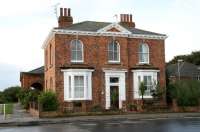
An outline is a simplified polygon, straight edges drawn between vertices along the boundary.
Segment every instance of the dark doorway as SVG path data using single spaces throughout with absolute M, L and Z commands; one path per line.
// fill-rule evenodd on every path
M 34 83 L 31 85 L 31 89 L 32 88 L 36 90 L 42 91 L 43 89 L 43 88 L 42 84 L 38 83 Z
M 118 109 L 119 107 L 119 87 L 117 86 L 110 86 L 110 95 L 111 105 L 111 109 Z

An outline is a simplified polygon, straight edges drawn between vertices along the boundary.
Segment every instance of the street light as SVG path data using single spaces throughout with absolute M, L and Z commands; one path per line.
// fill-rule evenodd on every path
M 180 66 L 180 63 L 184 61 L 182 59 L 178 59 L 178 78 L 180 81 L 180 71 L 184 63 Z

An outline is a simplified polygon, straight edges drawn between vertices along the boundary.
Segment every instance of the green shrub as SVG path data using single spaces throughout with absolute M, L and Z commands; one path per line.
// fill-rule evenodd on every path
M 91 112 L 102 112 L 103 110 L 101 106 L 99 105 L 95 105 L 91 108 Z
M 18 86 L 12 86 L 14 87 L 9 87 L 4 90 L 4 91 L 0 93 L 0 102 L 3 103 L 11 103 L 18 102 L 18 98 L 17 95 L 20 89 L 20 87 Z
M 32 102 L 36 102 L 37 104 L 38 98 L 39 94 L 40 96 L 40 91 L 36 90 L 28 89 L 21 89 L 18 94 L 18 97 L 21 103 L 25 109 L 28 109 L 29 107 L 29 103 Z
M 133 110 L 137 110 L 137 105 L 133 104 L 128 104 L 128 110 L 133 111 Z
M 171 84 L 168 86 L 169 96 L 171 99 L 177 99 L 177 102 L 179 106 L 197 106 L 199 105 L 200 93 L 200 82 L 193 80 L 185 80 L 183 81 L 178 81 L 172 84 Z
M 58 101 L 55 93 L 51 92 L 46 92 L 42 93 L 40 96 L 39 94 L 38 100 L 41 106 L 42 106 L 42 110 L 45 111 L 56 111 L 58 108 Z

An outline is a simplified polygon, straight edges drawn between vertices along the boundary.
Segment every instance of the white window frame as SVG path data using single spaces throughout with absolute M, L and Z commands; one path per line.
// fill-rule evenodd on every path
M 156 83 L 157 85 L 158 79 L 157 77 L 159 70 L 132 70 L 133 74 L 133 95 L 134 99 L 141 99 L 142 97 L 139 92 L 139 85 L 140 85 L 139 83 L 138 76 L 140 76 L 142 80 L 140 81 L 143 81 L 144 76 L 152 76 L 152 78 L 153 82 L 151 83 Z M 149 95 L 150 96 L 144 95 L 143 98 L 153 98 L 153 96 Z
M 79 41 L 81 45 L 82 55 L 82 60 L 72 60 L 72 57 L 71 58 L 70 58 L 72 63 L 83 63 L 84 61 L 84 50 L 83 46 L 84 48 L 83 43 L 81 40 L 77 40 L 75 39 L 71 41 L 70 46 L 70 51 L 71 57 L 72 55 L 72 50 L 71 46 L 73 41 Z
M 108 54 L 107 52 L 108 56 L 108 62 L 111 63 L 120 63 L 120 57 L 121 59 L 120 54 L 120 45 L 117 41 L 112 41 L 111 43 L 108 44 Z M 118 60 L 109 60 L 109 52 L 112 50 L 109 49 L 109 45 L 112 44 L 113 44 L 113 42 L 114 42 L 118 45 L 117 46 Z M 114 48 L 112 52 L 114 53 Z
M 66 70 L 62 70 L 62 71 L 64 74 L 64 101 L 68 101 L 85 100 L 92 100 L 92 72 L 95 70 L 89 69 L 68 69 Z M 74 76 L 83 76 L 84 80 L 84 97 L 82 98 L 76 98 L 75 99 L 74 94 L 75 96 L 74 91 L 75 93 L 74 89 Z M 71 93 L 69 93 L 69 77 L 71 77 Z M 72 96 L 69 96 L 70 95 Z
M 139 46 L 144 46 L 148 48 L 148 52 L 147 53 L 141 52 L 140 51 L 140 47 L 139 47 L 138 51 L 139 49 L 138 56 L 139 64 L 149 64 L 150 60 L 150 59 L 149 55 L 150 57 L 149 52 L 150 54 L 149 49 L 149 45 L 145 43 L 141 43 Z M 145 63 L 145 61 L 141 61 L 140 59 L 141 57 L 139 56 L 143 55 L 141 56 L 145 55 L 146 53 L 148 55 L 148 59 Z

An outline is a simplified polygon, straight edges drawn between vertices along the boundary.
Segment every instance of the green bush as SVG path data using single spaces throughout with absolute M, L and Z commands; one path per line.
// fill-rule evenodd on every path
M 133 111 L 133 110 L 137 110 L 137 105 L 133 104 L 128 104 L 128 110 Z
M 38 100 L 38 96 L 40 95 L 40 91 L 36 90 L 28 89 L 23 90 L 25 89 L 21 89 L 18 94 L 18 97 L 21 103 L 25 109 L 28 109 L 29 107 L 29 103 L 32 102 L 37 102 Z
M 42 110 L 45 111 L 56 111 L 58 108 L 58 101 L 55 93 L 51 92 L 46 92 L 42 93 L 40 96 L 39 94 L 38 100 L 41 106 L 42 106 Z
M 20 89 L 20 87 L 18 86 L 12 86 L 14 87 L 9 87 L 4 90 L 4 91 L 0 93 L 0 103 L 11 103 L 18 102 L 18 98 L 17 95 Z
M 200 93 L 200 82 L 193 80 L 185 80 L 183 81 L 178 81 L 174 83 L 169 85 L 168 87 L 169 95 L 171 99 L 177 99 L 177 102 L 179 106 L 197 106 L 199 105 Z
M 102 112 L 103 110 L 101 106 L 99 105 L 95 105 L 91 108 L 91 112 Z

